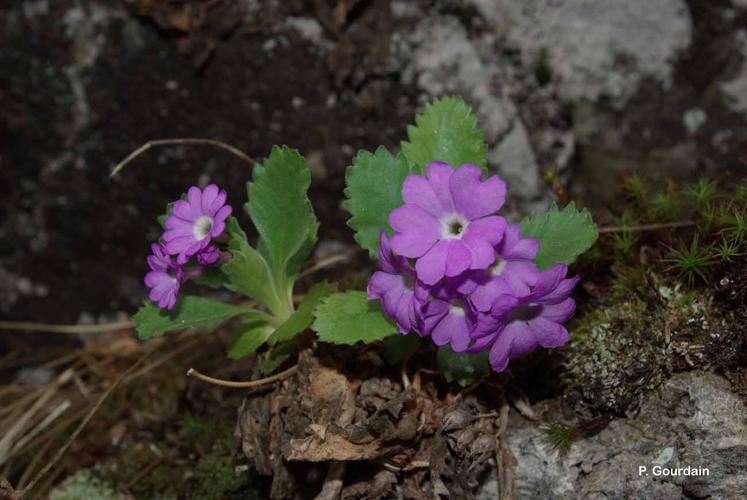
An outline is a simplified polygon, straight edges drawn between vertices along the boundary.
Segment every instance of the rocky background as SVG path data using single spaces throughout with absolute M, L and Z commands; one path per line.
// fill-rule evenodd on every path
M 352 241 L 340 204 L 346 166 L 359 148 L 372 149 L 380 144 L 395 149 L 422 103 L 441 94 L 460 94 L 478 111 L 490 146 L 489 167 L 507 179 L 511 188 L 510 210 L 516 213 L 546 207 L 559 180 L 580 203 L 599 210 L 608 204 L 626 172 L 641 171 L 650 177 L 685 179 L 747 171 L 747 0 L 21 0 L 0 3 L 0 287 L 0 319 L 89 324 L 131 314 L 147 295 L 142 281 L 149 244 L 157 235 L 156 216 L 189 185 L 215 182 L 226 188 L 236 210 L 244 203 L 249 167 L 224 151 L 204 146 L 155 147 L 132 162 L 117 178 L 108 177 L 116 163 L 150 139 L 198 136 L 221 140 L 261 159 L 274 143 L 298 147 L 313 169 L 312 202 L 322 223 L 319 253 Z M 747 488 L 747 411 L 744 398 L 747 379 L 735 382 L 722 374 L 686 372 L 661 381 L 658 390 L 640 394 L 640 403 L 627 417 L 603 422 L 604 430 L 579 437 L 566 456 L 554 451 L 537 422 L 568 411 L 562 399 L 544 401 L 510 414 L 508 443 L 515 459 L 516 495 L 525 498 L 736 497 Z M 711 478 L 670 478 L 653 483 L 634 474 L 641 463 L 711 465 Z M 15 342 L 47 342 L 47 336 L 0 337 L 0 355 Z M 483 498 L 495 498 L 497 483 L 490 478 L 480 487 Z
M 100 0 L 23 0 L 0 5 L 0 171 L 0 221 L 0 314 L 6 318 L 85 323 L 133 311 L 146 294 L 141 281 L 148 244 L 156 236 L 155 216 L 189 184 L 216 182 L 228 188 L 235 207 L 243 203 L 248 170 L 239 160 L 219 150 L 201 146 L 156 148 L 138 159 L 116 179 L 107 177 L 115 164 L 150 138 L 205 137 L 226 141 L 261 159 L 276 142 L 298 147 L 314 167 L 313 202 L 322 222 L 322 239 L 350 241 L 339 205 L 345 167 L 359 148 L 396 147 L 419 106 L 434 95 L 460 93 L 478 110 L 490 144 L 489 165 L 511 183 L 514 210 L 546 205 L 550 193 L 541 173 L 557 172 L 588 205 L 599 206 L 613 192 L 622 172 L 638 169 L 680 178 L 726 170 L 742 170 L 747 123 L 747 2 L 718 0 L 463 0 L 222 0 L 218 1 Z

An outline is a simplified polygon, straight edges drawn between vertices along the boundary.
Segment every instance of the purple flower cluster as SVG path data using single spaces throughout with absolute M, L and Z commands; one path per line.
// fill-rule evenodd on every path
M 520 226 L 507 223 L 503 217 L 495 215 L 504 203 L 506 188 L 504 182 L 495 175 L 483 181 L 481 170 L 476 166 L 467 164 L 455 169 L 442 161 L 429 163 L 424 176 L 412 175 L 405 179 L 402 189 L 404 205 L 390 212 L 389 222 L 394 231 L 390 240 L 382 231 L 379 252 L 380 270 L 373 274 L 368 285 L 369 300 L 380 299 L 385 313 L 396 322 L 402 335 L 414 331 L 422 336 L 430 336 L 437 346 L 449 345 L 454 352 L 477 352 L 488 350 L 491 367 L 500 372 L 507 367 L 509 360 L 527 354 L 539 346 L 550 348 L 563 346 L 570 337 L 563 325 L 575 312 L 575 303 L 570 296 L 579 278 L 566 278 L 568 268 L 561 263 L 541 272 L 533 262 L 540 244 L 534 237 L 522 238 Z
M 150 289 L 149 298 L 161 308 L 170 309 L 175 305 L 178 292 L 181 285 L 185 280 L 200 273 L 201 268 L 217 264 L 221 259 L 220 249 L 212 242 L 224 232 L 226 225 L 226 220 L 232 212 L 231 206 L 226 205 L 227 193 L 212 183 L 202 190 L 195 186 L 189 188 L 186 199 L 178 200 L 173 204 L 172 212 L 165 221 L 166 230 L 162 236 L 163 242 L 153 243 L 151 247 L 152 254 L 146 259 L 151 270 L 146 275 L 144 281 Z M 198 264 L 197 268 L 184 268 L 193 256 Z

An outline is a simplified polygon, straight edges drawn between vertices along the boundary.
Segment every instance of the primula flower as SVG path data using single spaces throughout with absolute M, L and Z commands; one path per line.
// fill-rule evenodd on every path
M 569 333 L 562 324 L 575 313 L 575 302 L 570 296 L 579 278 L 565 279 L 568 268 L 563 264 L 558 264 L 540 273 L 531 293 L 522 297 L 507 295 L 499 296 L 494 303 L 491 312 L 494 323 L 488 326 L 482 324 L 473 335 L 475 342 L 469 349 L 470 352 L 479 352 L 490 347 L 489 359 L 492 369 L 498 372 L 503 371 L 510 360 L 527 354 L 537 347 L 554 348 L 564 345 L 569 339 Z
M 203 266 L 209 267 L 217 263 L 221 258 L 221 254 L 219 249 L 214 245 L 209 245 L 196 254 L 197 263 Z
M 431 290 L 432 296 L 424 308 L 421 332 L 422 335 L 430 335 L 434 343 L 439 347 L 449 344 L 453 352 L 463 352 L 470 346 L 471 336 L 482 322 L 481 316 L 466 299 L 465 291 L 472 289 L 472 285 L 459 278 L 449 278 L 437 287 Z
M 501 241 L 506 225 L 505 218 L 493 215 L 503 205 L 506 187 L 504 182 L 495 175 L 482 182 L 482 171 L 475 165 L 465 164 L 455 170 L 446 162 L 434 161 L 428 165 L 425 176 L 411 175 L 404 180 L 402 194 L 405 204 L 389 213 L 389 223 L 395 232 L 391 240 L 391 246 L 396 253 L 407 258 L 418 258 L 415 267 L 419 279 L 428 285 L 433 285 L 443 278 L 456 276 L 469 269 L 485 269 L 493 263 L 496 257 L 494 247 Z
M 509 224 L 505 232 L 503 240 L 496 247 L 496 260 L 485 272 L 477 271 L 470 273 L 469 280 L 476 284 L 475 289 L 471 294 L 470 299 L 477 310 L 485 312 L 490 310 L 496 298 L 501 295 L 524 296 L 530 294 L 530 287 L 535 284 L 540 273 L 533 261 L 539 249 L 539 241 L 533 237 L 521 238 L 521 226 L 513 224 Z
M 233 209 L 225 204 L 227 196 L 225 191 L 218 188 L 214 183 L 201 190 L 195 186 L 191 187 L 188 191 L 186 200 L 179 200 L 174 203 L 172 213 L 167 219 L 165 223 L 167 230 L 163 235 L 166 251 L 171 255 L 177 255 L 177 263 L 184 264 L 193 256 L 208 246 L 213 238 L 220 236 L 225 229 L 225 221 Z
M 151 271 L 146 274 L 144 279 L 145 285 L 151 288 L 149 295 L 150 300 L 157 303 L 159 308 L 172 309 L 176 302 L 177 295 L 181 284 L 184 278 L 184 273 L 181 265 L 175 264 L 172 259 L 166 252 L 164 245 L 159 243 L 152 243 L 151 248 L 153 253 L 146 259 Z
M 421 284 L 417 283 L 414 270 L 406 259 L 393 253 L 386 233 L 382 232 L 380 237 L 379 258 L 381 270 L 374 273 L 370 278 L 367 289 L 369 300 L 381 299 L 383 309 L 386 315 L 397 323 L 398 328 L 402 334 L 407 334 L 416 327 L 420 320 L 421 310 L 427 298 L 428 293 Z

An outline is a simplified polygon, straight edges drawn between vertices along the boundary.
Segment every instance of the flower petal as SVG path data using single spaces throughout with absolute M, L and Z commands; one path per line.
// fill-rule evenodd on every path
M 543 317 L 544 316 L 540 316 L 529 321 L 528 323 L 541 346 L 547 348 L 553 348 L 562 346 L 570 339 L 568 331 L 561 325 Z
M 472 242 L 481 240 L 485 241 L 494 246 L 501 242 L 504 236 L 507 224 L 505 218 L 498 216 L 490 216 L 470 222 L 465 230 L 462 240 L 468 242 Z
M 459 275 L 471 267 L 472 260 L 471 253 L 468 247 L 460 240 L 451 240 L 446 242 L 448 246 L 447 253 L 445 270 L 444 272 L 445 276 L 452 277 Z
M 405 178 L 402 187 L 402 196 L 405 203 L 417 205 L 435 217 L 439 217 L 444 213 L 444 209 L 430 182 L 425 177 L 417 175 L 410 175 Z
M 446 267 L 447 254 L 449 246 L 448 241 L 439 241 L 422 256 L 416 261 L 416 273 L 418 278 L 427 285 L 433 285 L 439 281 L 444 275 Z
M 491 215 L 498 211 L 504 203 L 506 190 L 505 182 L 497 176 L 492 176 L 483 183 L 481 169 L 475 165 L 467 164 L 460 166 L 450 178 L 450 187 L 457 211 L 471 220 Z
M 200 208 L 201 208 L 201 213 L 207 214 L 210 207 L 220 191 L 217 185 L 211 184 L 206 186 L 202 192 Z
M 227 196 L 225 190 L 220 190 L 220 191 L 215 198 L 208 208 L 207 212 L 209 215 L 216 214 L 220 208 L 224 206 L 226 202 Z
M 556 323 L 563 323 L 572 317 L 575 312 L 576 304 L 574 300 L 570 298 L 556 304 L 544 305 L 542 308 L 541 317 Z
M 188 189 L 187 195 L 187 199 L 192 209 L 195 214 L 201 214 L 201 204 L 202 192 L 197 186 L 193 186 Z
M 450 188 L 450 179 L 455 171 L 453 167 L 447 163 L 442 161 L 433 161 L 427 166 L 425 175 L 441 205 L 444 213 L 451 213 L 455 211 L 455 207 Z
M 199 214 L 194 211 L 191 206 L 187 201 L 183 200 L 179 200 L 173 203 L 172 210 L 172 214 L 179 218 L 185 221 L 190 221 L 196 219 Z M 170 216 L 167 220 L 172 218 Z

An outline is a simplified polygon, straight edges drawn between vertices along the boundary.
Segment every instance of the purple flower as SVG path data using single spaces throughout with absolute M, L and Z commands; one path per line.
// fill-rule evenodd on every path
M 540 273 L 531 293 L 522 297 L 503 295 L 497 298 L 491 310 L 493 321 L 481 324 L 472 336 L 475 342 L 469 349 L 470 352 L 478 352 L 490 347 L 489 359 L 492 369 L 498 372 L 503 371 L 510 360 L 524 355 L 532 351 L 538 346 L 549 348 L 561 347 L 569 340 L 569 333 L 562 324 L 575 313 L 575 302 L 570 296 L 579 278 L 565 279 L 568 268 L 563 264 L 556 265 Z
M 396 253 L 407 258 L 417 258 L 416 267 L 418 279 L 428 285 L 433 285 L 445 276 L 450 277 L 457 276 L 469 269 L 485 269 L 493 263 L 496 257 L 494 247 L 501 241 L 507 223 L 504 218 L 493 215 L 503 204 L 505 196 L 505 183 L 495 175 L 482 182 L 482 172 L 478 166 L 466 164 L 455 170 L 447 163 L 436 161 L 428 165 L 425 176 L 412 175 L 407 177 L 403 184 L 402 193 L 405 204 L 390 213 L 389 222 L 395 232 L 391 240 L 391 246 Z
M 216 246 L 211 244 L 201 250 L 196 254 L 196 258 L 199 265 L 207 267 L 212 266 L 218 262 L 221 258 L 221 252 Z
M 171 257 L 166 252 L 164 245 L 159 243 L 153 243 L 151 247 L 153 254 L 148 257 L 147 261 L 151 271 L 146 274 L 144 280 L 145 284 L 151 289 L 149 293 L 149 299 L 157 303 L 159 308 L 172 309 L 176 302 L 177 295 L 184 276 L 183 270 L 181 266 L 173 262 Z
M 369 300 L 381 299 L 383 309 L 386 315 L 397 323 L 398 328 L 402 334 L 407 334 L 416 327 L 420 321 L 422 307 L 425 303 L 428 294 L 421 284 L 417 283 L 414 270 L 405 258 L 395 255 L 392 251 L 386 233 L 382 232 L 380 239 L 379 256 L 381 270 L 374 273 L 370 278 L 367 289 Z
M 485 272 L 475 271 L 470 274 L 470 280 L 474 282 L 476 286 L 470 297 L 473 304 L 478 311 L 485 312 L 490 310 L 496 298 L 501 295 L 524 296 L 530 294 L 530 289 L 536 282 L 540 273 L 533 261 L 539 249 L 539 242 L 535 237 L 521 238 L 521 226 L 509 223 L 503 239 L 496 248 L 496 260 Z
M 201 191 L 198 187 L 194 186 L 189 189 L 187 195 L 187 199 L 174 202 L 172 215 L 167 218 L 166 223 L 167 230 L 163 235 L 166 251 L 171 255 L 177 255 L 177 263 L 184 264 L 194 255 L 208 246 L 213 238 L 220 236 L 225 228 L 225 221 L 232 211 L 231 207 L 225 204 L 227 196 L 225 191 L 221 190 L 215 185 L 211 184 Z
M 466 299 L 464 287 L 465 283 L 463 279 L 455 278 L 449 278 L 437 287 L 431 290 L 432 297 L 424 308 L 422 324 L 422 335 L 430 335 L 434 343 L 439 347 L 449 344 L 453 352 L 463 352 L 470 346 L 471 336 L 478 326 L 482 323 L 481 316 Z M 471 285 L 467 284 L 467 290 L 471 289 Z

